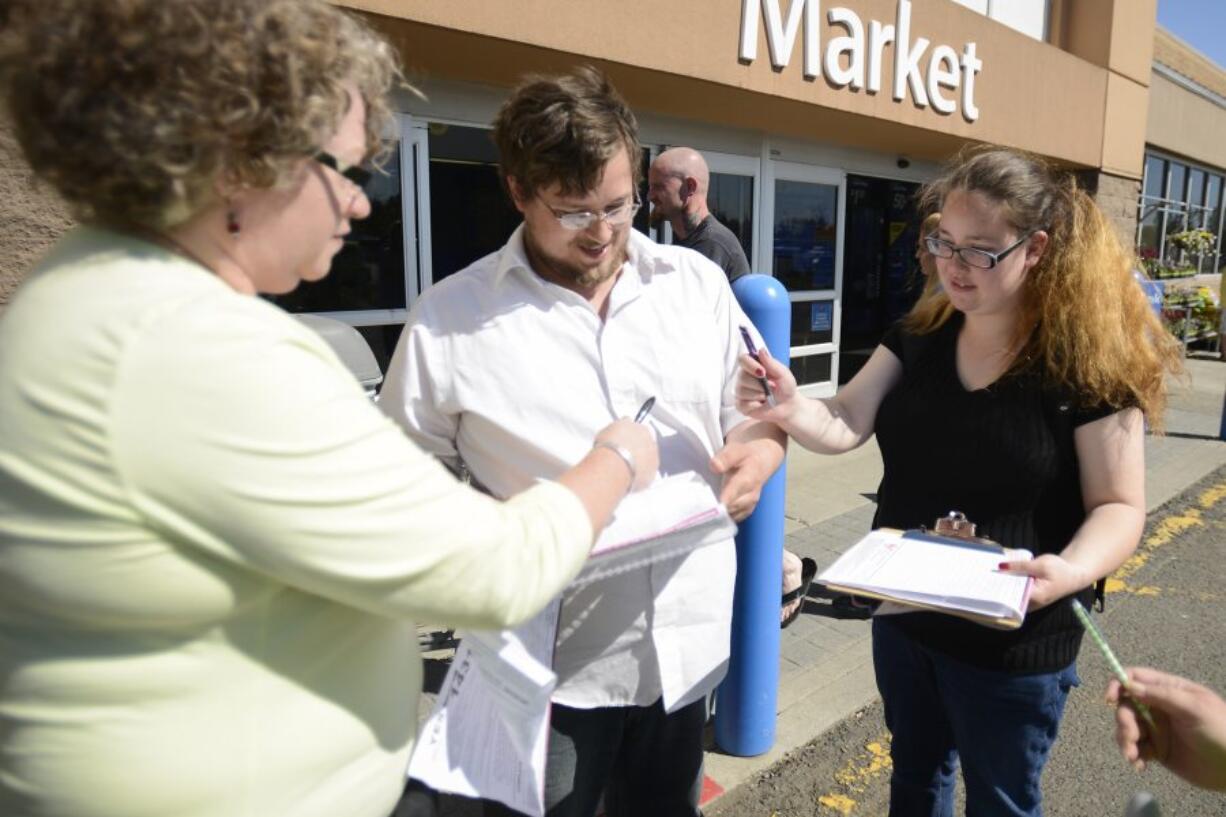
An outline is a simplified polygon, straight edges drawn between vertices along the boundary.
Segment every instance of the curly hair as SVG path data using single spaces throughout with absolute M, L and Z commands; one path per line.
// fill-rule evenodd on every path
M 608 161 L 623 147 L 628 153 L 635 190 L 640 186 L 642 149 L 637 134 L 637 122 L 627 103 L 602 72 L 591 66 L 581 66 L 569 75 L 555 76 L 527 75 L 496 115 L 493 137 L 499 151 L 501 175 L 505 186 L 507 176 L 513 177 L 527 198 L 543 187 L 558 183 L 564 195 L 583 194 L 595 188 Z
M 56 188 L 80 220 L 161 230 L 187 219 L 214 200 L 218 181 L 232 189 L 273 187 L 285 181 L 294 165 L 315 153 L 331 137 L 351 102 L 345 84 L 354 83 L 365 100 L 368 159 L 378 156 L 391 115 L 384 98 L 401 73 L 393 49 L 363 22 L 319 0 L 12 0 L 7 29 L 0 41 L 0 90 L 26 158 L 36 174 Z
M 1008 222 L 1020 233 L 1043 229 L 1049 236 L 1046 249 L 1023 283 L 1021 312 L 1012 346 L 1021 350 L 1009 370 L 1014 373 L 1032 362 L 1040 363 L 1054 383 L 1069 389 L 1087 403 L 1104 403 L 1114 408 L 1141 407 L 1152 429 L 1160 431 L 1166 403 L 1165 372 L 1180 373 L 1183 368 L 1177 342 L 1164 329 L 1132 275 L 1137 259 L 1121 242 L 1113 226 L 1070 173 L 1059 171 L 1040 157 L 1016 150 L 987 145 L 965 150 L 951 161 L 942 175 L 924 187 L 920 194 L 920 212 L 937 213 L 952 192 L 977 192 L 997 203 Z M 934 331 L 955 311 L 941 288 L 929 285 L 905 320 L 907 328 L 920 333 Z

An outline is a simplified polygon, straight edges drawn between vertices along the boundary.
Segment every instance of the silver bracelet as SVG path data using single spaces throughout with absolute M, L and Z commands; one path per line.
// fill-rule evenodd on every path
M 593 444 L 593 450 L 600 448 L 608 449 L 618 455 L 626 465 L 630 473 L 630 488 L 634 488 L 637 472 L 635 460 L 633 455 L 628 449 L 621 445 L 606 441 L 598 441 Z

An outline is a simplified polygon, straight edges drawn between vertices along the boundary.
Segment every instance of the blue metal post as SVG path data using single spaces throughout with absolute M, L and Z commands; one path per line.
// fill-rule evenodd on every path
M 786 476 L 786 461 L 764 486 L 755 511 L 741 523 L 736 537 L 737 571 L 733 609 L 730 664 L 727 675 L 718 691 L 715 721 L 715 739 L 721 750 L 736 756 L 756 756 L 771 750 L 775 737 L 779 660 L 784 504 Z M 733 293 L 765 341 L 772 356 L 786 365 L 789 359 L 791 306 L 786 289 L 771 276 L 754 274 L 741 277 L 733 285 Z

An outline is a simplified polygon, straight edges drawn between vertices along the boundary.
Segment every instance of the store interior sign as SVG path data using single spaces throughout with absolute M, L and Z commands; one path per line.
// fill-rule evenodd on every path
M 942 114 L 952 114 L 960 106 L 965 121 L 975 122 L 980 114 L 974 100 L 975 79 L 983 64 L 976 54 L 976 42 L 965 42 L 961 55 L 948 45 L 938 44 L 928 52 L 930 41 L 922 37 L 911 38 L 911 0 L 898 0 L 895 23 L 890 25 L 869 19 L 868 28 L 854 10 L 843 7 L 830 8 L 825 21 L 840 34 L 829 38 L 823 56 L 821 48 L 821 0 L 790 0 L 785 21 L 781 6 L 786 0 L 743 0 L 739 58 L 748 64 L 757 58 L 759 21 L 764 19 L 771 64 L 777 71 L 785 68 L 791 59 L 798 33 L 803 34 L 804 78 L 812 80 L 824 76 L 833 87 L 849 87 L 876 95 L 881 89 L 886 45 L 893 45 L 892 98 L 901 103 L 909 92 L 916 106 L 929 107 Z

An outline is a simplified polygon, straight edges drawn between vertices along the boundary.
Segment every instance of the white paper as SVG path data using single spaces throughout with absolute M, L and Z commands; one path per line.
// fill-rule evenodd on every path
M 1018 550 L 1004 552 L 942 543 L 894 530 L 882 529 L 872 532 L 846 552 L 816 579 L 821 583 L 886 595 L 896 599 L 951 608 L 1001 618 L 1019 617 L 1024 613 L 1029 585 L 1029 577 L 998 571 L 1002 559 L 1030 559 L 1029 552 Z M 891 606 L 883 614 L 899 612 Z
M 532 817 L 544 814 L 543 792 L 550 695 L 557 681 L 551 669 L 560 603 L 556 600 L 530 622 L 512 631 L 464 633 L 433 710 L 421 731 L 407 774 L 443 792 L 495 800 Z M 707 483 L 696 474 L 686 473 L 660 479 L 647 489 L 627 496 L 594 546 L 591 556 L 572 588 L 731 538 L 737 529 Z
M 440 791 L 495 800 L 527 815 L 543 815 L 543 776 L 548 730 L 549 696 L 557 679 L 550 667 L 560 604 L 557 600 L 530 621 L 513 631 L 463 634 L 433 710 L 422 729 L 409 764 L 408 774 Z
M 658 479 L 645 490 L 630 494 L 619 505 L 612 519 L 598 538 L 584 567 L 571 586 L 580 586 L 708 545 L 724 541 L 735 535 L 736 527 L 705 480 L 692 471 Z

